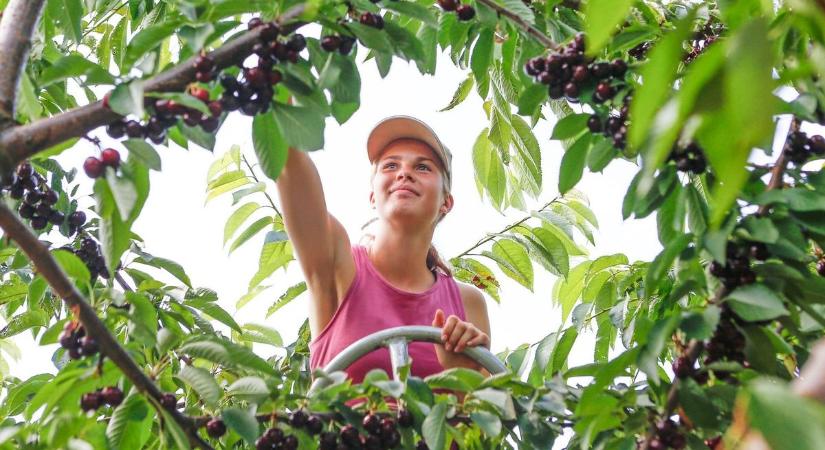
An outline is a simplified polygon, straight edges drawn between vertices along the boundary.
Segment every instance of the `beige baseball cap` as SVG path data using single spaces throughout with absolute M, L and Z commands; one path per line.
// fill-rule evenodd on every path
M 431 127 L 420 120 L 410 116 L 399 115 L 388 117 L 380 121 L 371 131 L 367 140 L 367 151 L 370 162 L 374 163 L 386 147 L 395 140 L 406 138 L 413 139 L 423 142 L 429 146 L 439 158 L 444 167 L 448 187 L 451 186 L 451 163 L 452 155 L 450 151 L 441 141 Z

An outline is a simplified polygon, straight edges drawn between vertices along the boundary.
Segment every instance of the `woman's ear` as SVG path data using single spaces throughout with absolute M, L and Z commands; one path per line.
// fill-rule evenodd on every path
M 449 211 L 451 211 L 454 205 L 454 199 L 451 193 L 446 195 L 446 197 L 444 201 L 441 206 L 440 211 L 441 213 L 446 215 Z
M 374 193 L 372 190 L 369 195 L 369 201 L 372 209 L 375 209 L 375 202 Z

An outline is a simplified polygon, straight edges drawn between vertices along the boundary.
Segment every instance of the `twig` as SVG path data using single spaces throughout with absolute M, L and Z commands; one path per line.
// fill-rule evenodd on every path
M 55 294 L 62 298 L 79 319 L 88 335 L 94 337 L 99 346 L 101 354 L 112 360 L 139 391 L 158 400 L 162 394 L 158 387 L 150 380 L 116 339 L 97 315 L 96 311 L 90 306 L 66 275 L 51 255 L 48 248 L 39 241 L 4 203 L 0 202 L 0 226 L 7 237 L 16 242 L 20 249 L 29 257 L 37 272 L 45 278 Z M 177 411 L 171 411 L 174 420 L 186 431 L 192 445 L 210 450 L 213 448 L 198 436 L 195 422 Z
M 22 161 L 42 150 L 63 142 L 71 138 L 83 135 L 94 129 L 112 122 L 122 116 L 104 107 L 101 100 L 28 124 L 11 128 L 0 132 L 0 155 L 7 156 L 0 161 L 0 172 L 8 171 Z M 195 79 L 194 56 L 189 59 L 166 71 L 144 82 L 144 92 L 180 92 Z M 258 41 L 263 27 L 259 27 L 244 34 L 209 53 L 218 70 L 231 66 L 242 60 L 252 52 L 252 48 Z M 300 4 L 285 12 L 277 21 L 283 24 L 291 22 L 303 13 L 305 5 Z M 304 24 L 299 22 L 284 26 L 288 29 L 296 29 Z M 17 0 L 23 3 L 27 0 Z
M 518 221 L 506 227 L 500 231 L 480 240 L 475 244 L 466 250 L 455 256 L 457 258 L 468 255 L 472 251 L 479 247 L 485 243 L 520 225 L 528 220 L 534 216 L 530 215 L 525 217 Z M 548 207 L 552 204 L 561 198 L 557 196 L 549 202 L 543 206 L 537 211 L 542 211 Z
M 526 22 L 520 17 L 511 11 L 496 3 L 492 0 L 477 0 L 481 3 L 494 10 L 501 16 L 505 16 L 523 29 L 526 33 L 534 38 L 545 47 L 551 49 L 556 49 L 559 45 L 546 36 L 542 31 Z
M 3 49 L 3 56 L 0 60 L 0 131 L 4 128 L 3 123 L 10 124 L 14 120 L 17 89 L 27 61 L 33 33 L 44 6 L 46 0 L 11 0 L 4 10 L 0 23 L 0 49 Z
M 241 159 L 246 165 L 253 179 L 257 183 L 261 182 L 256 175 L 252 167 L 244 155 L 241 155 Z M 264 188 L 263 193 L 267 199 L 271 206 L 275 211 L 278 216 L 281 216 L 281 212 L 280 212 L 272 199 Z

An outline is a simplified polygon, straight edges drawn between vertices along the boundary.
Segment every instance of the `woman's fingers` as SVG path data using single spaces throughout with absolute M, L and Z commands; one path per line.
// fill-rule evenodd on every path
M 466 332 L 462 335 L 460 337 L 458 341 L 455 346 L 455 352 L 462 352 L 469 342 L 477 336 L 477 332 L 471 328 L 468 328 Z
M 444 344 L 448 343 L 456 326 L 459 321 L 458 317 L 454 315 L 450 315 L 446 320 L 442 328 L 442 340 Z
M 446 349 L 451 351 L 455 348 L 462 336 L 462 335 L 466 333 L 468 329 L 469 323 L 457 320 L 447 340 L 448 343 L 444 345 Z

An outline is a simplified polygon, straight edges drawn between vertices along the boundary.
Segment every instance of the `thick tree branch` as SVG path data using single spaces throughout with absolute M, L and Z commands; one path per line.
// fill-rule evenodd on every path
M 157 400 L 155 404 L 159 405 L 159 399 L 162 394 L 158 387 L 148 378 L 102 322 L 93 308 L 89 305 L 52 256 L 47 247 L 40 242 L 5 204 L 0 201 L 0 225 L 6 236 L 16 242 L 20 249 L 28 256 L 37 272 L 44 277 L 56 295 L 63 299 L 82 324 L 87 334 L 95 338 L 102 354 L 111 360 L 135 386 L 141 392 Z M 211 446 L 198 436 L 196 422 L 177 411 L 170 411 L 176 422 L 186 431 L 192 445 L 204 449 L 211 449 Z
M 25 125 L 11 128 L 0 133 L 0 155 L 5 155 L 4 160 L 0 160 L 0 171 L 8 171 L 17 164 L 40 151 L 75 137 L 81 136 L 94 129 L 117 120 L 121 116 L 103 106 L 102 100 Z M 186 86 L 194 80 L 196 71 L 193 64 L 195 56 L 144 82 L 144 92 L 179 92 L 184 90 Z M 209 53 L 218 69 L 229 67 L 241 61 L 251 54 L 253 45 L 258 42 L 261 26 L 242 35 Z M 291 9 L 278 18 L 278 23 L 287 24 L 299 17 L 305 11 L 302 3 Z M 292 29 L 304 24 L 293 23 L 286 26 Z
M 4 129 L 3 122 L 9 123 L 13 122 L 15 115 L 16 94 L 20 79 L 26 65 L 31 44 L 31 39 L 42 12 L 46 0 L 11 0 L 3 12 L 2 18 L 0 18 L 0 48 L 4 54 L 0 59 L 0 130 Z
M 529 35 L 533 37 L 545 47 L 549 49 L 556 49 L 559 45 L 548 37 L 542 31 L 526 22 L 520 17 L 511 11 L 491 0 L 477 0 L 481 3 L 497 12 L 499 16 L 504 16 L 506 17 L 515 23 Z

